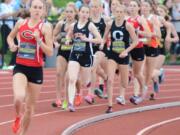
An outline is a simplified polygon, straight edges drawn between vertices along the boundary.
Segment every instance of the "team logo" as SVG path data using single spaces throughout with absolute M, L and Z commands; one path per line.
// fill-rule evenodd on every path
M 33 32 L 29 30 L 26 30 L 21 33 L 21 34 L 23 38 L 29 39 L 33 39 L 34 38 L 33 33 Z
M 113 34 L 113 38 L 116 40 L 121 40 L 119 41 L 123 40 L 124 36 L 123 32 L 121 31 L 114 31 Z

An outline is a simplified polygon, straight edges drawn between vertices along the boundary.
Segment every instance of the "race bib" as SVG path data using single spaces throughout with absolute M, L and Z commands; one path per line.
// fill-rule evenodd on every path
M 86 42 L 81 41 L 80 39 L 75 39 L 73 45 L 74 46 L 73 49 L 75 51 L 81 52 L 85 52 L 86 50 Z
M 20 47 L 17 55 L 19 58 L 29 59 L 34 60 L 35 58 L 36 50 L 36 46 L 32 44 L 28 43 L 20 43 Z
M 61 50 L 65 51 L 69 51 L 73 48 L 72 47 L 71 45 L 62 45 L 61 48 Z
M 65 44 L 66 40 L 66 38 L 62 38 L 61 41 L 61 50 L 64 51 L 70 51 L 72 49 L 72 45 L 67 45 Z
M 125 43 L 122 41 L 114 41 L 112 44 L 113 47 L 112 48 L 113 51 L 117 53 L 122 53 L 125 49 Z

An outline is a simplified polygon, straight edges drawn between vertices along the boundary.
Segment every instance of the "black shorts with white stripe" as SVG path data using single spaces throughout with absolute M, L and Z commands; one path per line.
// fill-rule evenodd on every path
M 77 53 L 73 52 L 70 54 L 69 61 L 75 61 L 79 63 L 81 65 L 79 66 L 86 67 L 92 67 L 93 63 L 93 56 L 85 53 Z

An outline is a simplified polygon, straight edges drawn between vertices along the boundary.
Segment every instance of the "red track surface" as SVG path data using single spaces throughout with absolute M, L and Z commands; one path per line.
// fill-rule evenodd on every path
M 86 128 L 84 128 L 75 133 L 75 135 L 95 135 L 93 134 L 102 135 L 134 135 L 144 128 L 159 122 L 177 117 L 180 117 L 180 108 L 175 108 L 177 107 L 173 108 L 160 110 L 156 110 L 139 113 L 131 114 L 121 117 L 115 117 L 117 118 L 107 120 L 93 124 L 93 125 Z M 180 134 L 180 128 L 176 125 L 180 124 L 180 120 L 168 124 L 164 124 L 159 127 L 157 127 L 154 129 L 149 130 L 149 132 L 146 132 L 146 135 L 178 135 L 179 132 Z
M 104 100 L 96 99 L 96 104 L 92 105 L 89 105 L 85 103 L 79 107 L 75 113 L 71 113 L 60 109 L 55 109 L 51 107 L 51 103 L 55 98 L 55 69 L 46 69 L 45 72 L 45 81 L 44 86 L 37 103 L 36 112 L 29 129 L 27 135 L 60 135 L 62 131 L 72 124 L 87 118 L 102 114 L 103 114 L 106 108 L 107 102 L 108 101 Z M 115 134 L 118 129 L 117 134 L 128 135 L 134 135 L 140 130 L 152 124 L 166 120 L 180 115 L 180 108 L 171 108 L 169 109 L 161 110 L 145 112 L 141 113 L 128 115 L 113 119 L 102 122 L 83 129 L 76 133 L 81 135 L 88 134 L 89 129 L 102 129 L 97 135 L 106 134 L 104 133 Z M 159 99 L 154 101 L 148 101 L 148 100 L 137 106 L 133 105 L 128 102 L 126 106 L 114 105 L 114 111 L 122 110 L 135 107 L 151 105 L 152 104 L 157 104 L 167 102 L 180 101 L 180 68 L 177 66 L 166 66 L 166 80 L 161 86 L 161 92 L 158 96 Z M 0 135 L 13 135 L 11 128 L 12 121 L 14 118 L 13 98 L 12 87 L 12 81 L 11 73 L 7 74 L 3 74 L 0 71 Z M 164 131 L 170 128 L 174 130 L 178 129 L 177 126 L 180 122 L 176 121 L 169 124 L 164 125 L 156 130 L 152 129 L 150 135 L 157 135 L 164 134 Z M 118 95 L 118 80 L 116 79 L 114 86 L 114 97 Z M 127 91 L 127 100 L 132 94 L 132 86 L 130 85 Z M 117 125 L 119 124 L 121 128 L 114 126 L 111 128 L 109 128 L 109 124 L 112 127 L 112 125 Z M 84 94 L 88 91 L 84 90 Z M 105 127 L 108 126 L 108 128 Z M 166 133 L 170 132 L 165 132 Z

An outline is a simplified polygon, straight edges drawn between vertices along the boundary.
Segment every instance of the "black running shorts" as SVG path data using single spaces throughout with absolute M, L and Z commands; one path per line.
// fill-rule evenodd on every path
M 63 51 L 59 49 L 57 55 L 58 56 L 63 56 L 61 57 L 66 58 L 64 59 L 68 62 L 70 54 L 71 51 Z
M 124 58 L 120 58 L 118 53 L 112 52 L 114 51 L 109 51 L 108 54 L 108 59 L 114 60 L 117 64 L 128 65 L 129 63 L 129 56 L 128 56 Z
M 79 66 L 86 67 L 92 67 L 93 63 L 93 56 L 88 54 L 82 53 L 77 53 L 73 52 L 70 54 L 69 61 L 75 61 L 79 63 L 81 65 Z
M 144 45 L 145 55 L 148 57 L 154 57 L 158 56 L 158 48 L 149 47 L 148 45 Z
M 130 53 L 133 60 L 138 61 L 143 61 L 144 60 L 144 56 L 145 52 L 144 53 L 144 48 L 143 47 L 141 48 L 134 48 Z
M 42 84 L 43 82 L 43 71 L 42 67 L 30 67 L 18 64 L 16 64 L 13 71 L 13 75 L 17 74 L 15 73 L 20 73 L 24 74 L 27 78 L 28 82 L 34 83 L 37 84 Z

